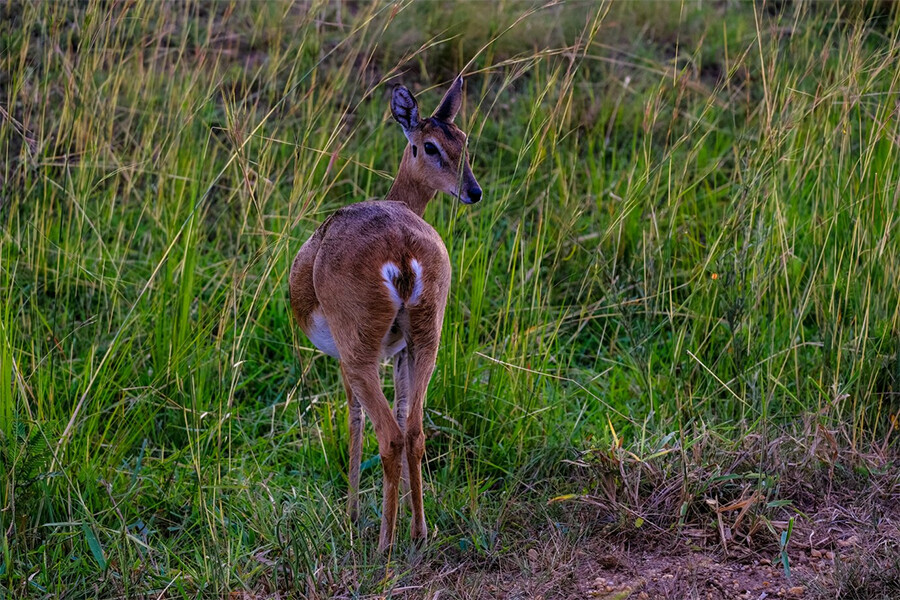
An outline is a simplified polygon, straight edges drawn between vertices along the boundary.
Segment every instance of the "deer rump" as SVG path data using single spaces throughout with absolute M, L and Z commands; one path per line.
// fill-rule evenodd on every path
M 317 348 L 334 358 L 342 358 L 332 332 L 332 325 L 349 328 L 361 337 L 379 332 L 380 359 L 391 357 L 407 346 L 405 327 L 409 309 L 415 307 L 428 308 L 429 298 L 442 291 L 433 282 L 449 273 L 449 257 L 436 231 L 402 203 L 389 201 L 370 201 L 351 205 L 335 212 L 319 229 L 320 242 L 312 273 L 319 306 L 309 316 L 307 335 Z M 372 326 L 374 321 L 388 325 L 384 333 Z M 364 305 L 366 310 L 348 309 Z M 329 322 L 338 319 L 340 324 Z

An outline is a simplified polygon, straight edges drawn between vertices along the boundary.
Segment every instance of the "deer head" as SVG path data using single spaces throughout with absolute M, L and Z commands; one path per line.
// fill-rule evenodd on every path
M 465 204 L 474 204 L 482 199 L 482 191 L 471 170 L 467 149 L 467 135 L 452 123 L 462 103 L 462 78 L 458 76 L 431 117 L 420 119 L 417 100 L 405 86 L 394 87 L 391 100 L 391 109 L 393 117 L 401 126 L 410 145 L 409 170 L 418 181 L 435 189 L 457 197 Z

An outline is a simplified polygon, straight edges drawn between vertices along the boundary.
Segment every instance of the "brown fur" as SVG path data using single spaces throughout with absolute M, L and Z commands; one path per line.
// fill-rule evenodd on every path
M 438 190 L 456 195 L 469 203 L 480 200 L 481 191 L 471 171 L 466 150 L 466 136 L 451 122 L 461 103 L 461 80 L 456 81 L 435 113 L 443 117 L 418 120 L 418 105 L 406 88 L 395 89 L 390 107 L 410 142 L 405 150 L 397 176 L 386 200 L 357 203 L 338 210 L 322 224 L 299 250 L 292 265 L 289 282 L 292 311 L 302 331 L 325 345 L 332 340 L 339 357 L 349 407 L 350 453 L 348 508 L 351 519 L 357 519 L 363 420 L 361 410 L 373 421 L 384 473 L 383 504 L 379 549 L 383 551 L 392 545 L 400 481 L 408 482 L 412 515 L 411 538 L 423 541 L 427 536 L 422 497 L 421 461 L 425 451 L 422 422 L 426 390 L 434 368 L 451 276 L 449 257 L 439 234 L 421 218 L 428 202 Z M 395 398 L 392 412 L 379 384 L 378 366 L 387 355 L 394 358 Z M 441 150 L 429 156 L 423 148 L 427 141 Z M 413 259 L 420 265 L 420 276 L 413 271 Z M 387 273 L 399 304 L 385 280 Z M 384 271 L 387 262 L 395 267 Z

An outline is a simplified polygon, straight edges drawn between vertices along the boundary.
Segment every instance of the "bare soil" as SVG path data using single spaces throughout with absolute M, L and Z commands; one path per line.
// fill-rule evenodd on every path
M 879 506 L 883 510 L 861 514 L 854 509 L 835 505 L 798 517 L 788 547 L 790 578 L 785 574 L 777 545 L 763 543 L 752 549 L 740 544 L 725 550 L 722 545 L 681 535 L 662 540 L 643 541 L 634 537 L 616 542 L 594 534 L 573 545 L 549 526 L 533 545 L 523 541 L 523 548 L 492 563 L 433 561 L 414 576 L 412 585 L 397 586 L 389 596 L 415 598 L 541 599 L 656 600 L 696 600 L 790 598 L 822 600 L 828 598 L 900 600 L 900 506 Z

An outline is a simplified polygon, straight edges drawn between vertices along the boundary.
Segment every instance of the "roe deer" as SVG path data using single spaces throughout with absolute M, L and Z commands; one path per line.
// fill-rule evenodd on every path
M 424 541 L 427 535 L 423 506 L 421 463 L 425 448 L 422 426 L 424 397 L 434 368 L 451 277 L 451 268 L 447 251 L 437 231 L 422 219 L 427 204 L 439 190 L 457 197 L 465 204 L 477 203 L 483 194 L 469 166 L 465 134 L 452 123 L 462 103 L 462 79 L 457 77 L 431 118 L 420 119 L 416 98 L 402 85 L 392 91 L 391 111 L 408 140 L 395 181 L 384 201 L 365 201 L 339 209 L 322 223 L 296 254 L 290 273 L 290 301 L 296 321 L 313 344 L 325 353 L 339 359 L 349 406 L 349 476 L 348 509 L 351 520 L 357 520 L 363 424 L 362 410 L 374 424 L 383 471 L 383 506 L 379 545 L 382 552 L 392 546 L 401 474 L 410 491 L 411 536 L 414 541 Z M 395 388 L 393 413 L 380 387 L 379 362 L 393 356 Z

